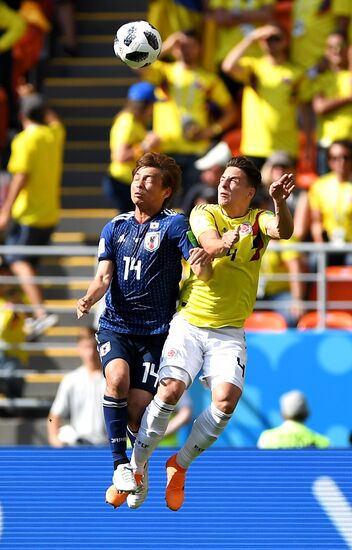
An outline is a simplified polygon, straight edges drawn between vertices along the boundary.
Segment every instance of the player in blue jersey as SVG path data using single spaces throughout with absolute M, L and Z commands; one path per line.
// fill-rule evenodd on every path
M 188 260 L 196 276 L 206 280 L 211 274 L 210 257 L 203 249 L 192 245 L 188 235 L 189 225 L 186 216 L 165 208 L 166 204 L 179 189 L 181 181 L 181 169 L 171 157 L 156 153 L 147 153 L 140 158 L 133 172 L 131 195 L 135 210 L 116 217 L 103 228 L 99 244 L 98 255 L 99 264 L 96 275 L 89 287 L 85 296 L 78 300 L 77 309 L 78 319 L 88 313 L 93 305 L 105 295 L 105 309 L 100 317 L 97 334 L 98 348 L 106 379 L 106 388 L 103 404 L 106 427 L 114 462 L 113 484 L 117 491 L 115 500 L 120 506 L 126 499 L 130 508 L 137 508 L 145 498 L 147 487 L 147 475 L 135 477 L 126 454 L 126 436 L 127 426 L 132 445 L 145 409 L 156 392 L 159 362 L 162 349 L 176 305 L 182 269 L 181 258 Z

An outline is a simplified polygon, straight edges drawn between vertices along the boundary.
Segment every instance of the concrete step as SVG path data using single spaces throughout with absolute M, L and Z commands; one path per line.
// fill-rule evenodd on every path
M 88 98 L 84 99 L 74 98 L 65 98 L 63 99 L 55 97 L 48 101 L 50 106 L 56 110 L 62 119 L 79 118 L 85 118 L 89 117 L 110 119 L 109 127 L 110 126 L 114 117 L 126 103 L 125 97 L 105 99 Z M 127 93 L 127 86 L 126 88 L 126 95 Z
M 111 51 L 109 57 L 91 57 L 87 58 L 77 57 L 72 58 L 66 57 L 57 57 L 49 61 L 47 69 L 47 76 L 50 77 L 111 77 L 117 76 L 124 77 L 131 77 L 131 70 L 129 67 L 116 57 L 113 51 Z
M 75 346 L 63 347 L 56 346 L 49 349 L 41 350 L 34 350 L 29 352 L 29 369 L 39 372 L 54 371 L 69 371 L 78 367 L 81 363 L 77 350 Z
M 124 3 L 119 0 L 118 1 L 114 0 L 99 0 L 99 3 L 93 0 L 77 0 L 77 12 L 92 12 L 96 13 L 98 8 L 99 13 L 104 12 L 111 12 L 117 9 L 117 5 L 122 7 L 126 7 L 126 5 L 122 6 Z M 146 0 L 134 0 L 128 4 L 128 7 L 131 11 L 131 16 L 133 21 L 133 14 L 139 11 L 141 12 L 146 11 Z
M 78 12 L 76 16 L 77 32 L 80 36 L 93 33 L 100 34 L 108 34 L 113 42 L 113 40 L 117 30 L 120 26 L 126 23 L 146 18 L 146 9 L 139 11 L 123 12 L 117 11 L 93 13 L 89 12 Z
M 69 165 L 77 163 L 85 163 L 104 164 L 106 167 L 110 161 L 110 155 L 109 144 L 104 141 L 98 141 L 94 142 L 86 141 L 71 141 L 66 143 L 64 157 L 65 165 Z
M 99 190 L 99 194 L 95 195 L 90 194 L 86 195 L 76 195 L 78 194 L 68 196 L 66 195 L 61 197 L 61 206 L 66 209 L 79 207 L 84 208 L 107 208 L 111 203 L 108 198 L 103 195 L 101 190 Z
M 97 238 L 96 234 L 89 234 L 82 231 L 72 232 L 63 232 L 55 231 L 51 238 L 52 243 L 56 245 L 83 245 L 96 246 L 97 242 Z
M 77 282 L 69 282 L 60 285 L 56 284 L 46 284 L 42 285 L 44 296 L 46 302 L 57 300 L 63 301 L 64 300 L 75 301 L 86 293 L 91 278 L 89 278 L 89 281 L 82 279 Z
M 54 399 L 59 385 L 64 375 L 64 372 L 58 373 L 36 373 L 26 374 L 24 377 L 25 383 L 24 385 L 22 397 L 26 397 L 30 398 L 34 397 L 39 398 Z
M 100 186 L 104 176 L 107 172 L 108 164 L 99 164 L 95 165 L 93 164 L 89 165 L 85 163 L 73 163 L 75 164 L 66 165 L 64 169 L 62 183 L 62 187 L 90 187 L 92 186 L 96 188 Z M 74 205 L 72 206 L 76 207 L 79 205 Z
M 62 232 L 74 232 L 78 231 L 92 235 L 100 235 L 101 230 L 105 224 L 118 214 L 115 209 L 63 209 L 61 212 L 61 220 L 57 228 L 57 231 Z
M 89 98 L 101 99 L 110 98 L 126 98 L 126 88 L 138 80 L 136 74 L 131 74 L 131 76 L 121 77 L 117 76 L 109 77 L 49 77 L 45 79 L 44 90 L 46 96 L 50 101 L 53 97 L 86 99 Z
M 96 269 L 96 258 L 88 256 L 74 257 L 61 257 L 63 258 L 52 256 L 54 257 L 45 257 L 41 260 L 38 271 L 40 276 L 60 276 L 93 277 Z

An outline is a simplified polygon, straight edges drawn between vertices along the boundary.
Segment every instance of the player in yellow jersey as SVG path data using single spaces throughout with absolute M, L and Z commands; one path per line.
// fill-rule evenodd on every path
M 212 265 L 213 271 L 204 283 L 191 276 L 184 286 L 180 298 L 178 311 L 171 322 L 169 335 L 163 349 L 159 375 L 159 387 L 156 395 L 143 416 L 131 462 L 137 473 L 142 473 L 146 462 L 165 432 L 170 417 L 178 400 L 202 369 L 201 381 L 212 391 L 212 403 L 195 421 L 190 435 L 179 452 L 167 461 L 168 484 L 166 491 L 167 507 L 177 511 L 182 505 L 184 498 L 184 485 L 187 468 L 198 455 L 213 444 L 225 428 L 231 417 L 241 396 L 246 366 L 246 347 L 243 326 L 253 309 L 256 297 L 261 259 L 270 239 L 290 238 L 293 231 L 293 221 L 285 201 L 294 189 L 293 174 L 285 174 L 270 186 L 269 192 L 273 200 L 275 212 L 249 208 L 261 180 L 261 174 L 248 158 L 241 156 L 230 159 L 220 179 L 217 205 L 199 205 L 191 212 L 190 221 L 193 232 L 200 244 L 214 259 Z

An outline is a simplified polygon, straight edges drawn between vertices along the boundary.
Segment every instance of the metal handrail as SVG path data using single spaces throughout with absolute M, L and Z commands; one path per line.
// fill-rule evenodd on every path
M 277 251 L 293 250 L 304 253 L 310 253 L 317 256 L 317 272 L 300 274 L 295 276 L 283 274 L 270 275 L 270 280 L 275 281 L 297 280 L 317 283 L 317 301 L 304 301 L 306 308 L 315 309 L 319 312 L 319 328 L 325 328 L 325 321 L 327 308 L 342 309 L 352 309 L 352 302 L 327 301 L 326 286 L 327 278 L 326 274 L 327 256 L 333 253 L 352 253 L 352 243 L 337 244 L 333 243 L 303 243 L 270 241 L 270 250 Z M 88 256 L 96 258 L 97 252 L 97 247 L 88 245 L 70 246 L 54 245 L 42 246 L 0 245 L 0 254 L 4 255 L 15 254 L 44 257 L 53 256 L 65 257 Z M 22 282 L 32 282 L 45 285 L 53 284 L 65 285 L 71 282 L 89 283 L 90 277 L 59 276 L 41 276 L 22 278 L 11 276 L 0 276 L 0 284 L 18 284 Z M 277 306 L 277 302 L 268 300 L 261 300 L 256 302 L 255 310 L 273 309 Z M 75 308 L 69 305 L 50 306 L 50 311 L 57 312 L 74 312 Z M 33 306 L 21 304 L 17 304 L 12 306 L 15 311 L 22 311 L 29 312 L 33 311 Z M 281 301 L 280 305 L 287 308 L 291 305 L 291 301 Z M 329 277 L 328 280 L 340 280 L 335 277 Z M 350 280 L 345 277 L 345 281 Z

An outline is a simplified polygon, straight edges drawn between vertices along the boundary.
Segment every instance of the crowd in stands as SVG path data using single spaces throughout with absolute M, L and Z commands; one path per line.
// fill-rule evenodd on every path
M 287 170 L 296 174 L 297 188 L 290 204 L 295 220 L 294 242 L 302 241 L 344 243 L 352 241 L 352 0 L 150 0 L 146 5 L 146 17 L 159 31 L 164 42 L 159 60 L 134 74 L 138 81 L 128 90 L 125 105 L 112 122 L 110 137 L 111 161 L 101 189 L 118 211 L 131 209 L 129 186 L 134 162 L 145 152 L 154 150 L 163 152 L 175 158 L 183 171 L 183 190 L 171 205 L 188 213 L 194 204 L 216 201 L 216 187 L 223 167 L 232 155 L 243 154 L 250 158 L 263 173 L 263 184 L 254 201 L 256 206 L 272 209 L 267 190 L 268 184 Z M 23 88 L 33 76 L 31 72 L 47 54 L 50 37 L 58 31 L 60 35 L 52 53 L 62 55 L 79 55 L 75 21 L 75 4 L 73 0 L 0 1 L 0 200 L 3 206 L 7 204 L 2 189 L 11 182 L 18 171 L 26 168 L 18 152 L 17 142 L 23 140 Z M 317 269 L 314 256 L 288 250 L 280 253 L 271 250 L 263 264 L 258 298 L 276 301 L 289 326 L 294 327 L 303 313 L 308 287 L 298 276 Z M 18 215 L 19 204 L 10 200 L 10 207 L 0 213 L 0 227 L 4 230 L 10 218 L 19 225 L 28 223 Z M 26 288 L 29 302 L 36 306 L 36 317 L 44 316 L 43 299 L 37 286 Z M 34 266 L 12 261 L 7 264 L 18 276 L 35 274 Z M 328 256 L 328 264 L 351 265 L 351 254 L 340 253 Z M 39 228 L 48 241 L 57 221 L 52 209 L 50 223 Z M 62 155 L 63 129 L 58 120 L 51 119 L 50 127 L 61 128 L 57 146 Z M 289 275 L 287 281 L 270 280 L 272 273 Z M 58 180 L 62 168 L 59 154 L 57 168 Z M 290 306 L 280 306 L 280 302 L 289 300 Z M 30 224 L 37 235 L 38 223 Z M 27 241 L 5 241 L 33 243 L 31 238 Z M 13 227 L 7 238 L 13 238 Z M 51 192 L 57 197 L 57 189 Z

